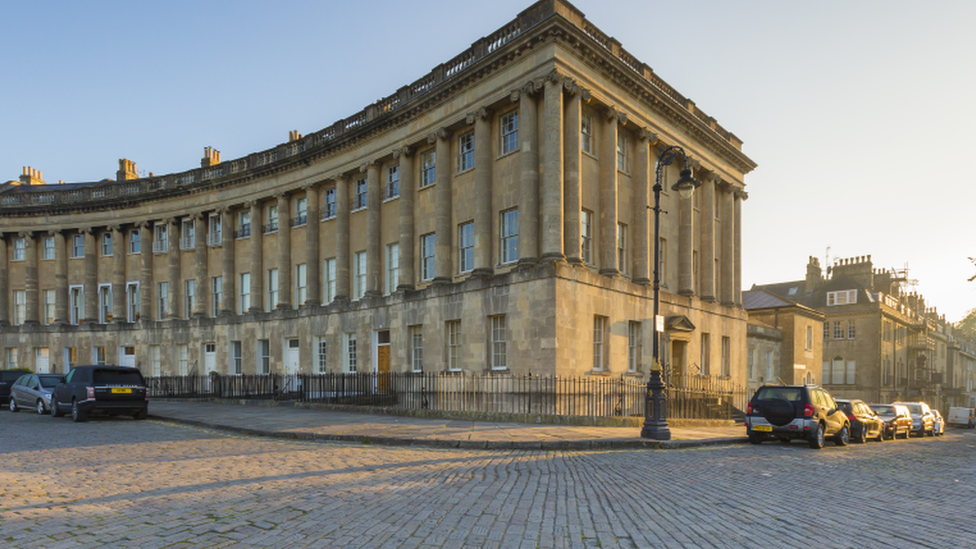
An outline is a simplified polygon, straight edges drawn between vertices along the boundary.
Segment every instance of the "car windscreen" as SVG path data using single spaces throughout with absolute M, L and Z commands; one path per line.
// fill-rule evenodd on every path
M 912 414 L 920 414 L 922 413 L 921 406 L 917 404 L 907 404 L 905 405 Z
M 0 381 L 8 381 L 12 382 L 15 381 L 26 373 L 22 371 L 4 371 L 0 373 Z
M 791 402 L 799 402 L 802 400 L 800 388 L 778 387 L 762 387 L 756 397 L 759 400 L 767 400 L 782 399 Z
M 55 387 L 58 383 L 60 376 L 51 376 L 40 375 L 38 378 L 42 387 L 47 388 L 51 388 Z
M 876 405 L 871 407 L 877 414 L 882 415 L 895 415 L 895 411 L 893 406 L 880 406 Z
M 93 383 L 96 385 L 115 385 L 138 386 L 144 385 L 142 376 L 136 371 L 105 370 L 99 369 L 94 371 Z

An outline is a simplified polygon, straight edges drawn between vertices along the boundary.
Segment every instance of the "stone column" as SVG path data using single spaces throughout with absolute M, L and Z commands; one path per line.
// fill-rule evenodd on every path
M 19 235 L 25 238 L 25 295 L 26 301 L 25 320 L 25 324 L 34 324 L 38 323 L 39 284 L 38 257 L 37 249 L 38 239 L 32 232 L 23 232 Z M 86 237 L 86 291 L 87 289 L 87 241 Z
M 542 208 L 541 251 L 543 260 L 561 261 L 565 259 L 563 251 L 563 140 L 563 77 L 553 71 L 546 82 L 544 94 L 543 147 Z
M 681 198 L 680 194 L 676 193 L 676 199 L 678 203 L 679 217 L 679 231 L 678 264 L 679 269 L 678 284 L 678 294 L 684 296 L 695 296 L 693 266 L 693 253 L 694 249 L 693 238 L 693 198 L 685 199 Z M 691 160 L 686 160 L 690 168 Z
M 98 309 L 97 272 L 97 266 L 98 248 L 95 233 L 93 226 L 83 229 L 84 239 L 84 279 L 83 283 L 84 301 L 84 318 L 81 322 L 90 323 L 97 323 L 99 319 Z
M 234 245 L 233 213 L 231 207 L 224 207 L 219 211 L 221 218 L 222 274 L 222 290 L 221 315 L 236 315 L 236 281 Z
M 126 301 L 125 296 L 126 274 L 126 250 L 124 237 L 124 233 L 120 225 L 111 226 L 113 246 L 112 293 L 113 322 L 117 324 L 126 322 Z
M 493 138 L 491 128 L 492 110 L 482 108 L 467 116 L 467 124 L 474 124 L 475 137 L 474 150 L 474 243 L 473 276 L 491 276 L 493 272 L 493 246 L 491 214 L 492 210 L 492 169 L 494 161 L 492 151 Z
M 743 190 L 736 190 L 734 194 L 734 281 L 733 285 L 734 297 L 735 306 L 742 307 L 742 302 L 741 288 L 742 284 L 742 262 L 741 243 L 742 223 L 741 212 L 742 202 L 748 198 L 748 194 Z
M 152 246 L 153 242 L 152 231 L 152 225 L 149 221 L 144 221 L 139 224 L 140 232 L 140 256 L 141 260 L 140 271 L 140 319 L 144 321 L 150 321 L 154 320 L 153 307 L 153 254 Z
M 255 199 L 246 204 L 250 212 L 251 228 L 249 245 L 250 285 L 251 300 L 250 307 L 247 312 L 254 313 L 264 311 L 263 289 L 263 235 L 261 203 Z M 283 229 L 279 225 L 279 231 Z
M 575 265 L 582 265 L 581 248 L 581 195 L 580 174 L 581 152 L 581 102 L 590 95 L 586 91 L 575 85 L 568 87 L 569 95 L 565 105 L 564 143 L 564 182 L 565 186 L 564 209 L 564 249 L 568 262 Z
M 702 283 L 699 292 L 703 301 L 710 302 L 716 302 L 715 273 L 715 244 L 714 240 L 715 232 L 715 214 L 714 210 L 715 202 L 716 183 L 721 180 L 713 174 L 710 178 L 703 178 L 702 185 L 698 192 L 702 192 L 701 207 L 702 230 L 701 235 L 701 274 Z
M 519 151 L 520 173 L 519 198 L 519 242 L 519 265 L 533 265 L 538 261 L 539 255 L 538 233 L 539 229 L 539 162 L 537 122 L 538 118 L 536 101 L 533 96 L 539 91 L 535 82 L 529 82 L 518 92 L 519 110 Z
M 290 198 L 287 193 L 279 193 L 276 195 L 278 203 L 279 220 L 283 211 L 286 221 L 283 225 L 279 223 L 279 230 L 277 234 L 278 242 L 278 302 L 271 305 L 276 308 L 287 309 L 292 307 L 290 270 L 291 266 L 291 221 Z M 261 275 L 252 271 L 251 276 Z
M 441 129 L 428 137 L 428 141 L 436 141 L 436 181 L 435 254 L 435 274 L 434 283 L 449 283 L 453 281 L 451 256 L 453 231 L 452 220 L 451 158 L 450 135 L 446 129 Z
M 193 317 L 205 317 L 209 308 L 210 294 L 210 282 L 208 274 L 207 217 L 202 211 L 193 215 L 194 224 L 196 269 L 195 270 L 196 286 L 195 307 L 193 313 Z M 215 317 L 218 311 L 214 311 Z
M 311 306 L 320 305 L 322 295 L 320 283 L 321 279 L 320 270 L 321 265 L 320 252 L 320 231 L 321 223 L 320 216 L 321 194 L 319 185 L 309 185 L 305 187 L 307 208 L 306 245 L 306 303 L 298 305 Z
M 734 271 L 735 264 L 734 259 L 735 254 L 734 221 L 733 189 L 732 185 L 727 185 L 719 190 L 720 194 L 722 233 L 721 268 L 721 304 L 725 306 L 734 306 L 734 286 L 735 282 Z
M 6 235 L 0 232 L 0 327 L 8 326 L 10 322 L 9 303 L 9 269 L 8 254 L 6 239 Z
M 382 295 L 380 280 L 381 264 L 380 254 L 381 244 L 381 218 L 380 209 L 382 201 L 382 188 L 380 184 L 380 164 L 374 161 L 363 166 L 367 175 L 367 264 L 365 297 L 377 297 Z
M 603 136 L 600 153 L 600 212 L 599 217 L 600 227 L 601 267 L 598 273 L 609 276 L 619 276 L 616 253 L 617 249 L 617 164 L 616 155 L 618 124 L 626 120 L 624 116 L 611 106 L 604 111 L 605 124 L 603 126 Z
M 176 218 L 169 218 L 167 221 L 167 229 L 169 242 L 167 255 L 168 259 L 169 298 L 167 314 L 167 319 L 176 319 L 180 318 L 180 297 L 183 293 L 181 281 L 180 249 L 179 248 L 180 242 L 179 225 Z
M 349 257 L 350 241 L 349 243 L 350 223 L 349 180 L 344 174 L 336 178 L 336 229 L 335 233 L 336 241 L 336 291 L 334 300 L 338 302 L 348 301 L 350 296 Z
M 656 136 L 645 128 L 638 132 L 638 137 L 634 165 L 633 228 L 632 232 L 633 250 L 633 282 L 639 284 L 647 284 L 651 282 L 649 278 L 649 222 L 648 213 L 650 181 L 650 143 L 657 140 Z
M 394 157 L 399 157 L 400 177 L 399 220 L 399 280 L 397 291 L 408 291 L 415 289 L 414 256 L 415 229 L 414 222 L 414 208 L 415 192 L 413 151 L 408 147 L 404 147 L 394 152 Z
M 68 324 L 70 320 L 68 305 L 67 257 L 65 237 L 63 231 L 52 231 L 55 241 L 55 324 Z

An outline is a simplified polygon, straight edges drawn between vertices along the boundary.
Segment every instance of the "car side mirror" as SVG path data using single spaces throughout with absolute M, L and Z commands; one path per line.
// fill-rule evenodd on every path
M 62 375 L 59 379 L 59 383 L 62 384 L 66 384 L 66 378 L 63 376 Z

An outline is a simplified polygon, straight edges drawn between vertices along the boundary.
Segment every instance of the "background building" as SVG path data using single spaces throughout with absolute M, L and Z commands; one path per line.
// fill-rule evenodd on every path
M 820 335 L 826 315 L 813 309 L 763 290 L 752 290 L 743 293 L 744 308 L 748 311 L 749 325 L 748 362 L 758 366 L 747 370 L 750 387 L 759 388 L 764 382 L 790 384 L 812 384 L 821 382 L 821 367 L 823 352 L 823 341 Z M 770 329 L 777 330 L 781 336 L 781 346 L 777 361 L 773 361 L 769 350 L 762 343 L 770 339 Z
M 661 234 L 662 310 L 668 318 L 664 362 L 678 374 L 695 373 L 744 379 L 746 317 L 741 308 L 741 203 L 745 198 L 743 177 L 756 166 L 741 150 L 742 142 L 562 0 L 542 0 L 433 71 L 348 118 L 305 137 L 293 131 L 286 143 L 228 162 L 208 146 L 198 169 L 138 179 L 134 162 L 122 159 L 115 180 L 47 186 L 34 168 L 0 188 L 0 340 L 9 364 L 59 372 L 77 363 L 102 362 L 137 365 L 149 374 L 403 371 L 490 371 L 568 375 L 645 374 L 651 351 L 651 239 L 648 204 L 659 147 L 681 145 L 703 185 L 690 201 L 665 190 Z M 682 165 L 663 170 L 667 190 Z

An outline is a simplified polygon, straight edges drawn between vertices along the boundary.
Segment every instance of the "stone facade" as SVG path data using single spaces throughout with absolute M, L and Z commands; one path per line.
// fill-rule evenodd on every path
M 219 151 L 207 148 L 199 169 L 137 180 L 134 162 L 122 159 L 116 181 L 46 186 L 34 171 L 0 188 L 0 343 L 9 362 L 39 370 L 63 371 L 67 365 L 99 361 L 137 364 L 147 374 L 455 370 L 567 375 L 646 374 L 651 355 L 653 239 L 648 207 L 659 149 L 673 144 L 683 147 L 702 188 L 684 202 L 670 189 L 681 164 L 663 168 L 661 239 L 662 314 L 669 318 L 662 361 L 679 373 L 695 373 L 693 357 L 709 357 L 710 373 L 744 380 L 746 316 L 741 307 L 741 212 L 745 175 L 756 165 L 740 151 L 742 142 L 596 28 L 575 8 L 562 0 L 543 0 L 431 73 L 348 118 L 306 137 L 292 131 L 288 142 L 243 158 L 221 162 Z
M 779 383 L 779 372 L 782 367 L 783 330 L 760 324 L 749 323 L 747 327 L 747 358 L 746 379 L 747 397 L 751 398 L 758 388 L 767 383 Z
M 951 405 L 965 405 L 971 400 L 973 353 L 976 346 L 964 338 L 953 335 L 952 325 L 919 295 L 904 288 L 910 284 L 905 272 L 874 268 L 870 255 L 837 260 L 824 278 L 818 259 L 810 257 L 805 280 L 752 287 L 754 291 L 764 291 L 801 304 L 827 316 L 820 325 L 819 336 L 823 345 L 823 358 L 819 380 L 836 397 L 861 399 L 869 402 L 924 401 L 944 411 Z
M 757 381 L 761 382 L 793 384 L 813 384 L 822 381 L 820 377 L 823 352 L 823 341 L 821 333 L 826 316 L 822 313 L 792 301 L 787 300 L 762 290 L 744 291 L 743 303 L 749 315 L 750 329 L 749 338 L 757 337 L 763 339 L 767 338 L 767 333 L 762 330 L 752 330 L 753 325 L 761 325 L 778 330 L 781 334 L 782 342 L 779 361 L 772 363 L 772 370 L 761 368 L 754 370 L 754 375 L 749 377 L 750 385 Z M 750 341 L 748 345 L 751 354 L 755 348 L 756 356 L 748 357 L 752 363 L 759 364 L 761 360 L 766 360 L 761 346 Z

